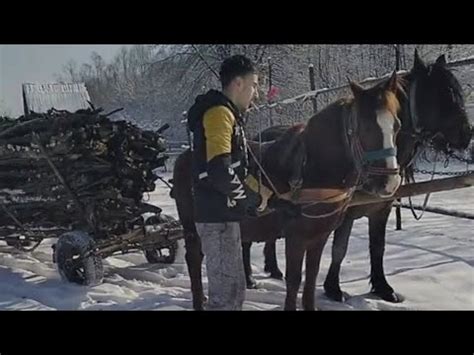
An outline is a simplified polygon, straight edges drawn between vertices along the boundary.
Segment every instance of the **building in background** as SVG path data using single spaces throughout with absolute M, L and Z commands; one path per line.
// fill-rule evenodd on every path
M 86 109 L 90 107 L 90 97 L 84 83 L 49 83 L 45 84 L 39 83 L 23 83 L 22 89 L 24 113 L 27 114 L 31 112 L 40 113 L 44 113 L 52 108 L 74 112 L 80 109 Z

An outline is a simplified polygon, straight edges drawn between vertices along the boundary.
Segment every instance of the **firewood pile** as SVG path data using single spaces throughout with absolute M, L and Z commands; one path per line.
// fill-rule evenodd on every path
M 164 139 L 158 132 L 143 130 L 125 121 L 113 121 L 99 109 L 80 110 L 74 113 L 52 109 L 45 114 L 34 113 L 15 119 L 0 117 L 0 236 L 41 233 L 51 235 L 74 229 L 85 229 L 93 233 L 96 238 L 127 233 L 140 219 L 143 212 L 160 212 L 159 208 L 143 202 L 143 194 L 154 190 L 156 177 L 153 170 L 164 165 L 166 159 Z

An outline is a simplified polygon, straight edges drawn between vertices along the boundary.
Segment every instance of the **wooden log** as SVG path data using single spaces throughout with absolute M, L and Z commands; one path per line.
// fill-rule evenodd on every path
M 402 185 L 397 191 L 394 196 L 386 198 L 382 198 L 370 195 L 366 193 L 357 191 L 348 206 L 354 206 L 391 201 L 396 199 L 405 197 L 445 191 L 462 188 L 470 187 L 474 185 L 474 174 L 467 175 L 421 182 L 407 185 Z
M 417 205 L 412 205 L 413 209 L 423 211 L 439 214 L 461 218 L 474 220 L 474 214 L 452 210 L 442 208 L 438 207 L 434 207 L 426 206 L 424 209 L 423 206 Z M 405 203 L 398 204 L 398 203 L 394 206 L 399 206 L 403 208 L 410 209 L 411 209 L 410 205 Z
M 80 214 L 76 214 L 78 220 L 84 219 L 90 227 L 93 232 L 96 228 L 86 212 L 86 208 L 82 202 L 71 188 L 62 175 L 57 169 L 54 164 L 50 159 L 45 149 L 41 143 L 38 135 L 33 134 L 34 141 L 39 147 L 43 156 L 47 161 L 53 171 L 62 184 L 69 193 L 71 197 L 79 208 L 81 212 Z
M 18 227 L 10 227 L 12 228 L 4 227 L 0 227 L 0 240 L 8 238 L 10 236 L 20 234 L 24 235 L 28 237 L 34 237 L 41 236 L 41 240 L 45 237 L 55 236 L 56 237 L 68 231 L 70 231 L 74 228 L 63 226 L 65 227 L 49 228 L 42 228 L 36 225 L 32 227 L 25 226 L 26 231 Z
M 38 125 L 38 123 L 45 123 L 46 119 L 44 117 L 40 117 L 38 118 L 23 122 L 8 128 L 0 132 L 0 138 L 4 138 L 12 135 L 21 132 L 26 129 L 27 130 L 31 128 L 35 128 L 42 125 Z
M 156 177 L 153 173 L 153 169 L 164 164 L 166 157 L 160 154 L 165 150 L 164 142 L 156 132 L 146 131 L 124 121 L 112 121 L 97 111 L 81 110 L 75 113 L 53 110 L 45 114 L 33 114 L 14 120 L 0 120 L 0 189 L 23 190 L 23 196 L 13 196 L 6 190 L 0 191 L 0 199 L 22 224 L 55 223 L 59 225 L 76 224 L 81 220 L 90 224 L 89 219 L 80 218 L 86 214 L 96 221 L 99 230 L 111 233 L 127 231 L 142 211 L 156 211 L 155 207 L 140 204 L 144 192 L 153 190 Z M 11 224 L 11 216 L 0 215 L 0 223 Z M 86 211 L 80 211 L 83 206 L 92 207 Z M 39 200 L 48 197 L 48 201 Z
M 11 170 L 24 168 L 26 167 L 30 169 L 34 167 L 47 167 L 47 162 L 43 160 L 40 160 L 40 156 L 35 154 L 21 157 L 17 154 L 9 156 L 11 157 L 9 158 L 4 155 L 0 158 L 0 166 L 3 172 L 5 170 L 11 169 Z M 83 158 L 82 154 L 76 154 L 66 154 L 62 155 L 58 154 L 52 156 L 52 161 L 56 164 L 61 163 L 70 165 L 73 162 Z

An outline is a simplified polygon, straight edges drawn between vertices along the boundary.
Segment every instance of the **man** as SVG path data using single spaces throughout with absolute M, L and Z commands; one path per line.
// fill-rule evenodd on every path
M 188 112 L 188 125 L 193 134 L 193 180 L 195 220 L 197 230 L 202 242 L 202 247 L 206 260 L 209 294 L 208 310 L 241 310 L 245 295 L 246 286 L 243 265 L 239 221 L 246 215 L 255 215 L 257 209 L 260 205 L 264 206 L 271 194 L 270 189 L 262 188 L 263 197 L 248 187 L 256 188 L 256 179 L 247 175 L 247 147 L 242 124 L 242 115 L 250 106 L 253 99 L 258 97 L 258 77 L 255 67 L 249 59 L 239 54 L 225 60 L 222 64 L 220 72 L 222 92 L 211 90 L 205 94 L 197 97 L 195 103 Z

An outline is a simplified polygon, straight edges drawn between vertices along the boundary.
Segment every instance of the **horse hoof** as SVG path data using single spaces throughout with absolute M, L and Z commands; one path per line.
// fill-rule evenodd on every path
M 279 270 L 274 271 L 270 272 L 270 278 L 276 279 L 278 280 L 282 280 L 283 278 L 283 273 Z
M 204 304 L 202 303 L 193 303 L 193 309 L 196 311 L 200 311 L 204 310 Z
M 257 286 L 257 282 L 253 279 L 251 279 L 246 281 L 246 288 L 249 289 L 256 289 L 258 288 Z
M 197 311 L 202 311 L 207 303 L 208 299 L 205 295 L 202 295 L 200 300 L 198 301 L 193 302 L 193 309 Z
M 326 290 L 325 288 L 325 295 L 330 299 L 337 302 L 341 302 L 342 303 L 346 301 L 346 298 L 344 294 L 341 290 Z
M 382 300 L 393 303 L 400 303 L 404 301 L 404 297 L 400 294 L 397 293 L 393 291 L 388 291 L 390 292 L 384 291 L 386 292 L 373 291 L 372 293 L 381 298 Z

